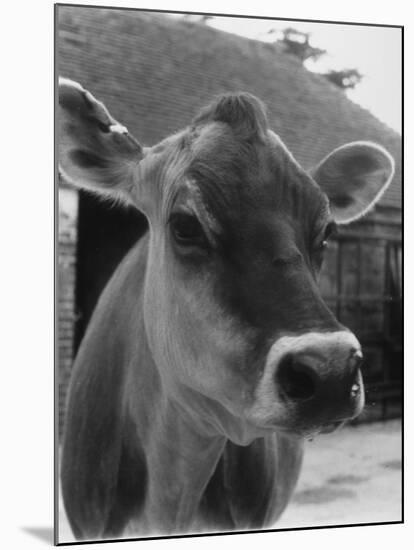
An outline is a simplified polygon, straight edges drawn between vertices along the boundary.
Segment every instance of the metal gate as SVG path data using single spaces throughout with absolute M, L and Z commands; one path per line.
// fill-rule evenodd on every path
M 322 275 L 321 288 L 325 300 L 341 322 L 355 332 L 362 345 L 365 359 L 363 370 L 366 389 L 366 408 L 358 421 L 386 419 L 401 416 L 402 399 L 403 362 L 402 347 L 402 256 L 401 239 L 385 235 L 368 235 L 364 232 L 337 235 L 328 254 L 327 265 Z

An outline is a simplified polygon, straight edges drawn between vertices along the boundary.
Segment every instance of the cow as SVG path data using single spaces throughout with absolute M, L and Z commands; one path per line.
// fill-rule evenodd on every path
M 131 205 L 147 216 L 148 230 L 121 262 L 101 296 L 77 354 L 70 383 L 61 459 L 61 482 L 64 506 L 76 539 L 92 539 L 260 529 L 274 525 L 290 499 L 300 472 L 305 440 L 322 431 L 328 431 L 359 415 L 364 405 L 361 347 L 355 335 L 339 323 L 320 297 L 318 278 L 327 242 L 337 226 L 362 217 L 380 197 L 393 177 L 394 161 L 384 147 L 368 142 L 353 142 L 336 148 L 313 169 L 305 172 L 270 126 L 263 102 L 246 92 L 222 94 L 201 110 L 188 127 L 152 147 L 143 147 L 90 92 L 73 80 L 59 80 L 59 164 L 64 180 L 113 201 Z

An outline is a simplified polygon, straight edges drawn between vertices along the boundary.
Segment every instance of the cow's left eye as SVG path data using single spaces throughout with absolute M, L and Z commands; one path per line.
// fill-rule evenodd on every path
M 182 246 L 197 246 L 201 247 L 207 244 L 206 238 L 202 226 L 196 217 L 190 214 L 176 213 L 171 216 L 170 221 L 170 226 L 172 235 L 176 243 Z
M 318 271 L 321 267 L 323 262 L 324 252 L 328 245 L 328 241 L 331 235 L 335 233 L 336 229 L 336 225 L 333 223 L 327 224 L 327 226 L 323 235 L 321 239 L 316 242 L 313 249 L 313 259 Z

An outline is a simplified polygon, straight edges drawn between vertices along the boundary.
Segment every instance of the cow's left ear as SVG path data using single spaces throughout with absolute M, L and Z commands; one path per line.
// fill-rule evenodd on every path
M 321 188 L 328 196 L 333 217 L 338 224 L 346 224 L 355 220 L 364 215 L 380 198 L 392 179 L 394 172 L 394 161 L 390 154 L 381 146 L 367 142 L 354 142 L 342 146 L 336 149 L 331 153 L 315 168 L 311 171 L 311 175 Z

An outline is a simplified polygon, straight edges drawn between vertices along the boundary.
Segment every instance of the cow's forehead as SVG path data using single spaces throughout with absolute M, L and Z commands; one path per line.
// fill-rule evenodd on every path
M 263 143 L 237 140 L 226 125 L 216 123 L 205 127 L 191 144 L 191 157 L 186 175 L 197 188 L 214 216 L 227 219 L 231 218 L 236 222 L 253 216 L 258 217 L 271 213 L 301 219 L 327 214 L 327 198 L 314 181 L 300 166 L 278 136 L 268 129 Z
M 263 135 L 263 139 L 241 139 L 228 124 L 218 121 L 213 121 L 199 127 L 193 126 L 167 139 L 150 151 L 155 161 L 151 163 L 153 172 L 162 177 L 163 208 L 167 214 L 177 196 L 185 196 L 186 200 L 192 194 L 195 201 L 203 201 L 203 207 L 207 208 L 211 217 L 219 222 L 239 224 L 248 219 L 277 215 L 309 222 L 316 218 L 327 217 L 328 207 L 327 197 L 297 162 L 277 134 L 267 128 Z

